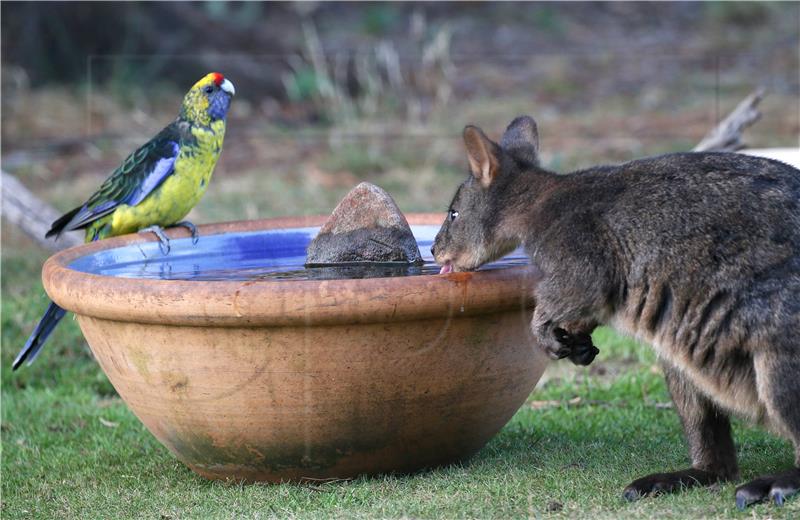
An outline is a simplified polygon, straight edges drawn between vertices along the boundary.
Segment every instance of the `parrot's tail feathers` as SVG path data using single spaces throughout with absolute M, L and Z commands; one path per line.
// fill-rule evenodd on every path
M 52 223 L 50 230 L 45 234 L 45 238 L 48 238 L 54 235 L 58 236 L 64 231 L 67 226 L 73 219 L 83 208 L 81 207 L 77 207 L 60 217 Z
M 66 310 L 51 302 L 45 313 L 39 322 L 23 348 L 12 363 L 12 370 L 16 370 L 21 364 L 27 360 L 29 366 L 35 360 L 44 344 L 49 336 L 66 313 Z

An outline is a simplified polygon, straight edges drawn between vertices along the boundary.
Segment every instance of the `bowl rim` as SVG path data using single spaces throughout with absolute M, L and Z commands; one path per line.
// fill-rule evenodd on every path
M 358 279 L 282 281 L 278 280 L 218 281 L 166 280 L 117 277 L 81 272 L 68 267 L 76 258 L 104 250 L 157 240 L 150 233 L 123 235 L 66 249 L 51 256 L 42 267 L 42 280 L 48 296 L 61 307 L 80 315 L 117 321 L 188 326 L 300 326 L 366 323 L 428 319 L 509 311 L 518 308 L 523 311 L 533 307 L 533 288 L 539 274 L 529 265 L 482 271 L 420 276 Z M 301 216 L 272 218 L 198 225 L 200 235 L 320 226 L 328 216 Z M 410 225 L 436 225 L 444 220 L 445 215 L 438 213 L 415 213 L 406 215 Z M 165 232 L 171 239 L 191 236 L 184 228 L 171 228 Z

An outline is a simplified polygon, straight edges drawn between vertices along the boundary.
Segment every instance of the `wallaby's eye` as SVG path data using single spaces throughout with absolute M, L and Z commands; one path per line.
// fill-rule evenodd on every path
M 459 215 L 459 212 L 456 210 L 450 210 L 449 213 L 449 217 L 450 221 L 454 221 Z
M 210 86 L 205 87 L 204 91 L 206 92 L 204 93 L 210 94 L 214 91 L 213 87 L 209 85 Z

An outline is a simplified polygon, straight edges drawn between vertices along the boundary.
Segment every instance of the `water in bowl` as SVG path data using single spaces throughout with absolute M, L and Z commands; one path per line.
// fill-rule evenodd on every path
M 196 245 L 189 238 L 172 240 L 170 254 L 163 255 L 155 241 L 105 250 L 78 258 L 70 264 L 70 268 L 83 272 L 100 275 L 147 279 L 216 281 L 285 280 L 308 280 L 413 276 L 439 274 L 439 269 L 429 251 L 439 226 L 419 225 L 411 227 L 425 261 L 422 266 L 410 266 L 406 264 L 353 264 L 337 266 L 304 268 L 306 248 L 318 231 L 317 227 L 283 229 L 231 233 L 202 236 Z M 498 261 L 485 266 L 480 269 L 494 269 L 528 264 L 527 258 L 520 249 Z

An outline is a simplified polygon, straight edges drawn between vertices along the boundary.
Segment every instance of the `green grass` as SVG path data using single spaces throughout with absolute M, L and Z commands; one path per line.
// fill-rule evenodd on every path
M 28 248 L 11 247 L 4 250 L 2 297 L 2 518 L 328 518 L 332 517 L 491 518 L 551 517 L 636 518 L 744 518 L 752 515 L 786 519 L 800 515 L 800 500 L 790 501 L 782 510 L 764 503 L 740 514 L 733 506 L 733 484 L 628 504 L 620 498 L 621 488 L 631 480 L 646 473 L 687 466 L 687 456 L 677 415 L 662 405 L 670 400 L 651 351 L 604 328 L 594 337 L 603 352 L 590 368 L 578 368 L 566 363 L 552 364 L 541 384 L 501 433 L 467 463 L 408 476 L 388 476 L 312 486 L 296 485 L 245 485 L 205 481 L 183 466 L 145 430 L 116 394 L 88 352 L 76 323 L 68 318 L 58 329 L 36 364 L 13 374 L 7 367 L 46 303 L 36 279 L 45 254 Z M 736 433 L 744 479 L 787 466 L 792 456 L 789 444 L 760 430 L 737 424 Z

